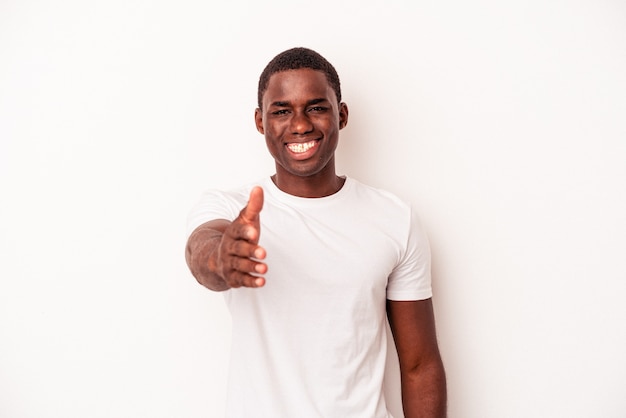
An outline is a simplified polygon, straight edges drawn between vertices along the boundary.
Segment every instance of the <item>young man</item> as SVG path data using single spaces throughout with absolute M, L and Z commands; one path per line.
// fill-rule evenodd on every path
M 403 408 L 406 417 L 445 417 L 446 404 L 445 375 L 437 344 L 431 298 L 430 253 L 426 236 L 410 206 L 391 194 L 364 185 L 351 178 L 336 176 L 334 155 L 340 131 L 348 122 L 348 108 L 341 100 L 340 82 L 335 70 L 327 60 L 310 49 L 294 48 L 275 56 L 260 76 L 255 123 L 275 161 L 276 173 L 258 183 L 227 192 L 208 191 L 189 216 L 190 235 L 186 250 L 187 265 L 199 283 L 212 290 L 223 291 L 232 317 L 232 346 L 227 417 L 305 418 L 310 417 L 389 418 L 382 388 L 387 348 L 394 346 L 386 340 L 386 317 L 390 323 L 400 361 Z

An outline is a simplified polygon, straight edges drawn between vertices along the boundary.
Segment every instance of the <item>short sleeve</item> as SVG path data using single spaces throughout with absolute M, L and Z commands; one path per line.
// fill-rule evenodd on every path
M 187 218 L 187 234 L 190 235 L 199 226 L 209 221 L 219 219 L 225 219 L 231 221 L 237 217 L 239 213 L 246 203 L 246 199 L 245 194 L 241 193 L 224 192 L 217 190 L 209 190 L 204 192 L 190 211 Z
M 418 300 L 423 300 L 432 297 L 431 276 L 431 254 L 428 239 L 417 214 L 414 210 L 411 210 L 410 217 L 410 225 L 404 251 L 397 266 L 393 270 L 389 277 L 387 288 L 387 299 L 399 301 Z

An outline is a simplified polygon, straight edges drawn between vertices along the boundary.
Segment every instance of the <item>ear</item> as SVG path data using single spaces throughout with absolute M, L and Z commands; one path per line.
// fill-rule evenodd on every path
M 255 111 L 254 117 L 255 121 L 256 128 L 259 133 L 264 134 L 263 122 L 262 113 L 261 109 L 257 108 Z
M 346 104 L 342 102 L 339 106 L 339 128 L 342 129 L 347 125 L 348 121 L 348 117 L 349 113 L 348 108 Z

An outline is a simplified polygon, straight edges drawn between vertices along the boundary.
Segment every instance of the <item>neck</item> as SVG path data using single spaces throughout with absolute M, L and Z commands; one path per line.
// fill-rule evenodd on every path
M 313 198 L 317 198 L 329 196 L 338 192 L 343 186 L 345 182 L 345 178 L 337 176 L 335 172 L 320 173 L 310 176 L 304 177 L 290 174 L 277 169 L 277 173 L 271 177 L 276 186 L 284 192 L 298 197 Z

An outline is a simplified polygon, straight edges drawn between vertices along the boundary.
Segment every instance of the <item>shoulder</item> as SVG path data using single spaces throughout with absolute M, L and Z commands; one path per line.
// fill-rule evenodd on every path
M 241 210 L 240 204 L 246 204 L 251 190 L 254 187 L 261 184 L 262 180 L 260 181 L 247 183 L 236 187 L 220 189 L 218 188 L 209 188 L 204 190 L 201 194 L 199 199 L 199 203 L 209 204 L 210 203 L 221 203 L 223 205 L 234 204 Z
M 427 242 L 426 235 L 419 212 L 412 203 L 387 190 L 364 184 L 351 178 L 352 188 L 352 194 L 358 196 L 359 203 L 357 207 L 369 221 L 381 224 L 388 228 L 392 228 L 400 233 L 410 235 L 409 239 L 414 238 L 420 241 Z
M 238 187 L 224 190 L 216 188 L 207 189 L 201 193 L 199 197 L 188 214 L 187 223 L 187 229 L 189 232 L 205 222 L 217 219 L 222 219 L 231 220 L 235 218 L 246 204 L 251 190 L 257 183 L 250 183 Z
M 387 190 L 365 184 L 353 178 L 347 178 L 353 195 L 357 199 L 361 200 L 369 205 L 373 205 L 377 208 L 387 211 L 397 211 L 403 213 L 409 213 L 411 210 L 411 204 L 397 195 Z

